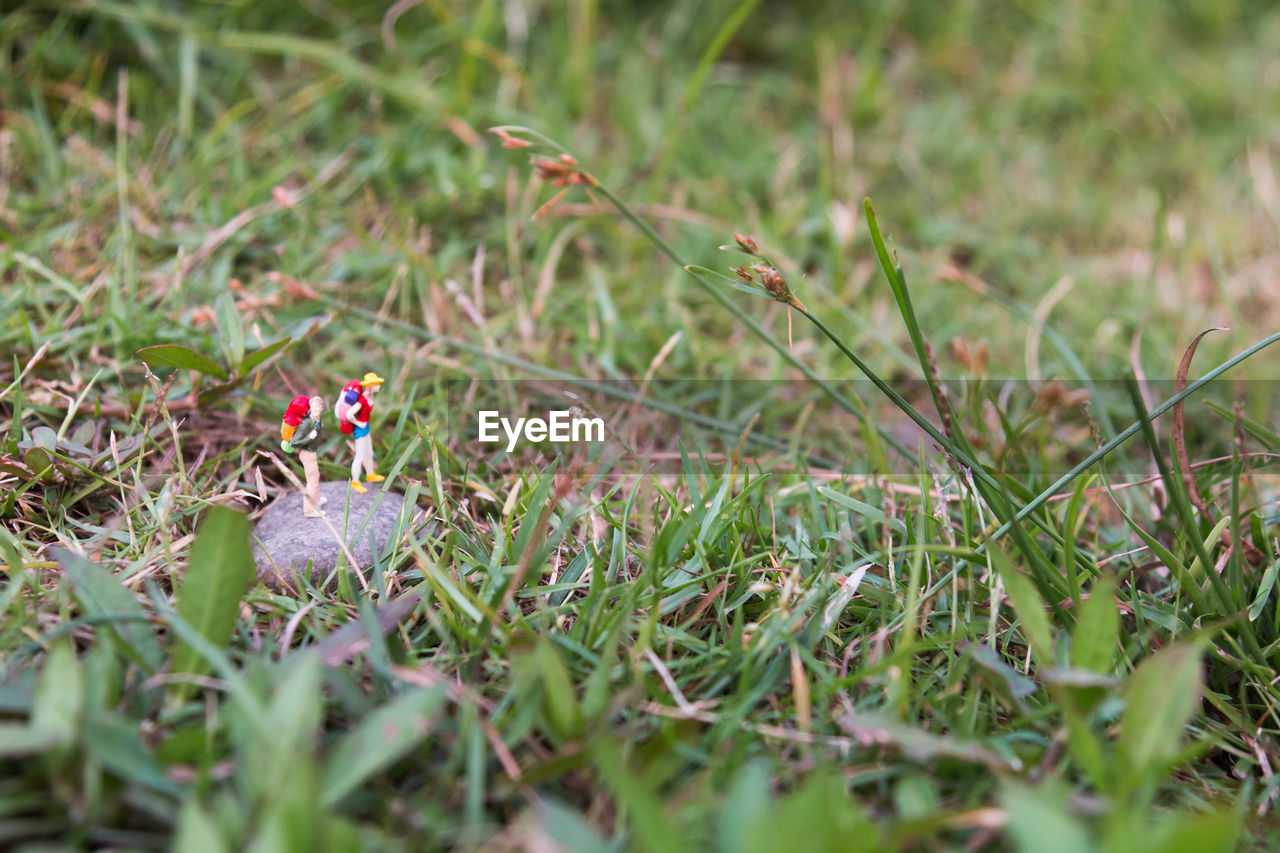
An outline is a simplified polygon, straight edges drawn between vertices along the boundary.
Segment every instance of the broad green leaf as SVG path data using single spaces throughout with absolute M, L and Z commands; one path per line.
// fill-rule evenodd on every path
M 255 575 L 249 541 L 249 523 L 246 515 L 225 507 L 210 508 L 197 532 L 183 580 L 178 589 L 177 614 L 216 648 L 223 649 L 230 639 L 237 623 L 241 598 Z M 204 674 L 209 664 L 195 648 L 184 642 L 178 645 L 173 654 L 172 671 L 176 673 Z M 179 695 L 186 693 L 180 685 Z
M 255 827 L 254 837 L 246 848 L 249 853 L 273 853 L 281 851 L 351 850 L 359 847 L 342 847 L 337 839 L 329 835 L 330 821 L 317 806 L 318 780 L 314 762 L 310 755 L 295 755 L 286 760 L 282 775 L 288 781 L 263 792 L 259 799 L 262 812 Z
M 803 850 L 807 853 L 842 853 L 858 851 L 879 851 L 885 848 L 872 824 L 856 801 L 850 797 L 842 779 L 834 774 L 819 772 L 799 789 L 782 799 L 769 815 L 752 822 L 746 845 L 743 849 L 747 853 L 769 853 L 780 850 Z
M 1107 757 L 1104 753 L 1100 740 L 1090 728 L 1087 722 L 1078 713 L 1068 713 L 1065 717 L 1067 729 L 1066 745 L 1069 756 L 1092 781 L 1098 789 L 1104 792 L 1110 790 L 1111 778 L 1108 772 Z
M 208 357 L 186 347 L 172 344 L 163 344 L 146 347 L 137 351 L 136 355 L 149 366 L 161 366 L 195 370 L 201 373 L 223 380 L 229 379 L 227 371 Z
M 143 747 L 140 741 L 137 721 L 125 718 L 113 712 L 100 709 L 85 719 L 84 746 L 91 756 L 119 777 L 170 794 L 177 794 L 181 788 L 161 771 L 155 760 Z
M 1112 576 L 1105 575 L 1095 580 L 1088 597 L 1082 604 L 1077 623 L 1072 636 L 1071 661 L 1073 666 L 1099 673 L 1113 673 L 1120 624 L 1119 613 L 1114 600 L 1116 583 Z
M 558 845 L 556 849 L 578 853 L 613 853 L 621 848 L 619 844 L 609 844 L 600 835 L 577 811 L 548 798 L 541 798 L 534 809 L 541 829 L 551 841 Z
M 241 386 L 248 377 L 244 376 L 239 376 L 229 381 L 206 387 L 201 390 L 197 397 L 198 404 L 203 407 L 211 404 Z
M 1015 850 L 1031 853 L 1090 853 L 1095 850 L 1084 825 L 1068 811 L 1069 791 L 1053 782 L 1046 782 L 1038 786 L 1031 786 L 1021 783 L 1009 783 L 1002 787 L 1001 803 L 1009 819 L 1007 830 Z
M 84 679 L 79 662 L 69 642 L 63 641 L 53 644 L 46 656 L 33 701 L 30 726 L 36 731 L 54 737 L 58 743 L 66 745 L 75 742 L 84 706 Z
M 1229 853 L 1236 850 L 1240 832 L 1240 819 L 1226 810 L 1220 812 L 1175 814 L 1160 818 L 1155 827 L 1145 827 L 1144 837 L 1135 840 L 1146 850 L 1152 853 Z M 1127 849 L 1135 849 L 1136 845 L 1132 845 Z
M 544 639 L 540 642 L 536 655 L 541 681 L 545 712 L 549 722 L 556 735 L 565 738 L 575 736 L 582 728 L 582 713 L 570 675 L 553 641 Z
M 614 795 L 620 809 L 626 813 L 626 827 L 632 839 L 631 849 L 653 853 L 671 853 L 693 849 L 690 837 L 677 833 L 657 795 L 633 768 L 627 767 L 623 757 L 625 751 L 620 744 L 599 738 L 591 750 L 593 762 L 604 784 Z
M 1002 579 L 1006 593 L 1020 623 L 1022 632 L 1030 645 L 1034 656 L 1040 665 L 1050 667 L 1054 665 L 1055 657 L 1049 620 L 1044 608 L 1044 603 L 1033 583 L 1024 575 L 1015 569 L 1008 555 L 993 545 L 989 552 L 996 570 Z
M 332 807 L 373 775 L 408 753 L 429 734 L 433 717 L 443 702 L 443 687 L 435 687 L 404 693 L 365 718 L 356 729 L 343 736 L 333 748 L 324 764 L 320 789 L 321 804 Z
M 179 813 L 173 848 L 174 853 L 229 853 L 230 849 L 220 826 L 215 820 L 199 803 L 194 794 L 185 801 Z
M 581 705 L 584 716 L 594 719 L 605 712 L 612 698 L 610 694 L 611 673 L 616 664 L 621 632 L 626 620 L 624 616 L 617 616 L 610 627 L 594 669 L 588 677 L 583 699 Z M 619 607 L 619 613 L 630 612 L 627 607 Z M 632 599 L 628 594 L 628 602 Z
M 95 630 L 104 631 L 130 659 L 139 664 L 149 673 L 157 672 L 162 665 L 163 655 L 155 634 L 146 621 L 146 613 L 136 597 L 108 570 L 64 549 L 53 549 L 53 555 L 73 584 L 73 593 L 87 617 L 125 616 L 130 619 L 101 623 Z
M 46 426 L 37 426 L 31 432 L 31 441 L 34 446 L 42 448 L 48 451 L 53 452 L 58 449 L 57 432 Z
M 1202 688 L 1200 655 L 1201 641 L 1170 646 L 1145 659 L 1127 679 L 1122 693 L 1125 703 L 1120 732 L 1116 746 L 1117 768 L 1127 773 L 1126 781 L 1132 789 L 1140 786 L 1154 774 L 1163 773 L 1180 751 L 1183 733 L 1199 702 Z
M 31 447 L 24 452 L 22 461 L 28 470 L 34 475 L 40 475 L 47 471 L 53 464 L 54 458 L 48 451 L 41 447 Z
M 253 737 L 247 738 L 248 752 L 243 758 L 242 778 L 249 789 L 266 794 L 291 783 L 288 775 L 295 770 L 297 759 L 311 760 L 322 723 L 323 711 L 321 691 L 322 671 L 319 652 L 308 648 L 280 665 L 281 672 L 265 717 L 266 725 L 258 727 Z
M 59 736 L 55 733 L 37 731 L 32 726 L 7 723 L 0 723 L 0 758 L 11 758 L 37 754 L 60 745 Z
M 312 746 L 321 726 L 323 714 L 321 695 L 322 670 L 319 654 L 305 649 L 302 654 L 292 657 L 276 689 L 268 710 L 268 716 L 274 726 L 278 726 L 280 730 L 276 739 L 283 749 L 308 751 Z
M 937 814 L 939 807 L 938 792 L 935 785 L 926 775 L 918 773 L 900 779 L 894 786 L 892 793 L 896 816 L 904 820 L 922 820 Z
M 285 347 L 291 342 L 291 337 L 284 337 L 259 349 L 245 354 L 239 365 L 239 372 L 242 376 L 247 375 L 271 356 Z
M 745 849 L 748 843 L 751 827 L 755 821 L 767 815 L 771 808 L 768 766 L 761 760 L 753 760 L 737 773 L 730 784 L 718 819 L 718 845 L 721 853 L 736 853 Z

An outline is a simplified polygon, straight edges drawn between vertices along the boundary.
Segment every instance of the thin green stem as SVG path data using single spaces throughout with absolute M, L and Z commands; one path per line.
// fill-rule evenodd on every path
M 754 333 L 844 409 L 866 423 L 868 419 L 865 409 L 846 396 L 837 391 L 828 381 L 820 377 L 735 302 L 713 285 L 690 273 L 692 279 Z M 603 185 L 596 184 L 593 188 L 611 203 L 624 217 L 638 228 L 658 248 L 682 268 L 687 266 L 672 247 L 622 201 Z M 905 447 L 885 431 L 879 430 L 880 434 L 891 446 L 905 457 L 911 457 Z
M 1142 430 L 1144 422 L 1140 420 L 1134 422 L 1079 463 L 1022 507 L 1013 517 L 994 532 L 992 538 L 998 538 L 1006 534 L 1012 525 L 1025 519 L 1042 506 L 1052 497 L 1077 477 Z M 1280 341 L 1280 333 L 1275 333 L 1249 347 L 1211 370 L 1202 377 L 1151 410 L 1146 420 L 1154 420 L 1229 370 L 1268 346 Z

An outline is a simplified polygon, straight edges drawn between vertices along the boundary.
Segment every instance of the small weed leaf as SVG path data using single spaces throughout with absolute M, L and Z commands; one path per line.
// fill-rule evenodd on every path
M 146 347 L 137 351 L 136 355 L 149 366 L 160 366 L 194 370 L 200 373 L 225 381 L 229 378 L 228 372 L 214 361 L 200 353 L 183 346 L 171 344 L 164 344 Z
M 1108 674 L 1112 672 L 1120 626 L 1119 612 L 1114 602 L 1115 580 L 1110 576 L 1103 576 L 1095 582 L 1089 595 L 1082 605 L 1072 637 L 1071 659 L 1073 666 L 1094 672 Z
M 247 375 L 273 355 L 281 350 L 292 342 L 292 338 L 287 336 L 257 350 L 247 353 L 240 362 L 238 371 L 240 375 Z

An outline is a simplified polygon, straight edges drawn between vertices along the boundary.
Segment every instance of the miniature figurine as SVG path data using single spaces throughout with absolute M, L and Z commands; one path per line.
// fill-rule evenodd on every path
M 320 442 L 321 420 L 325 405 L 324 399 L 319 396 L 297 396 L 290 402 L 282 423 L 282 449 L 287 453 L 297 452 L 304 469 L 306 479 L 303 494 L 303 510 L 306 517 L 319 517 L 325 514 L 321 507 L 325 501 L 319 494 L 319 472 L 316 450 Z
M 360 494 L 367 491 L 360 478 L 361 472 L 365 473 L 367 482 L 382 482 L 385 478 L 375 472 L 371 440 L 369 436 L 371 408 L 370 398 L 379 390 L 384 380 L 375 373 L 369 372 L 362 379 L 349 382 L 342 390 L 335 404 L 334 412 L 342 432 L 354 437 L 354 456 L 351 467 L 351 488 Z

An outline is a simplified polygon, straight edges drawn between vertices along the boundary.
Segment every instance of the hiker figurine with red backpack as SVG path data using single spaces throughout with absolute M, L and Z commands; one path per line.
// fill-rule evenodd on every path
M 297 396 L 290 403 L 283 418 L 281 430 L 281 448 L 288 453 L 297 452 L 304 469 L 306 481 L 303 493 L 303 510 L 306 517 L 319 517 L 325 514 L 320 508 L 324 500 L 319 494 L 319 471 L 316 452 L 320 442 L 321 419 L 325 404 L 324 398 L 317 396 Z
M 380 388 L 384 380 L 375 373 L 369 372 L 362 379 L 350 381 L 342 390 L 335 403 L 334 412 L 341 431 L 354 438 L 354 456 L 351 468 L 351 489 L 362 494 L 368 491 L 361 481 L 361 473 L 365 473 L 365 480 L 371 483 L 382 482 L 385 478 L 375 472 L 370 432 L 371 398 Z

